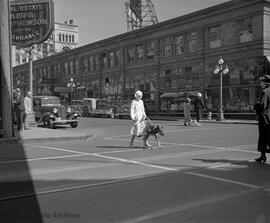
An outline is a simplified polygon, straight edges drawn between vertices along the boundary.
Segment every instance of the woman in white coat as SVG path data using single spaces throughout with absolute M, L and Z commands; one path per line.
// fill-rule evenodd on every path
M 145 113 L 144 102 L 143 104 L 142 97 L 143 95 L 141 91 L 136 91 L 135 95 L 135 99 L 132 101 L 131 105 L 130 114 L 131 118 L 133 121 L 134 122 L 131 128 L 131 136 L 130 147 L 133 147 L 134 140 L 136 136 L 142 136 L 144 133 L 145 125 L 145 121 L 144 121 L 146 118 L 147 117 Z M 147 146 L 151 146 L 148 144 L 147 142 Z

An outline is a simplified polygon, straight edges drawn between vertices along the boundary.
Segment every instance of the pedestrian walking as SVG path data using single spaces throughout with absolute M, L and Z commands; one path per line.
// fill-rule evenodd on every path
M 31 96 L 32 98 L 32 94 L 29 90 L 27 93 L 27 94 L 24 99 L 25 115 L 25 130 L 30 130 L 29 125 L 31 120 L 31 116 L 33 113 L 33 108 L 32 101 Z
M 184 117 L 184 125 L 186 126 L 191 125 L 192 121 L 191 114 L 190 116 L 191 108 L 191 100 L 190 98 L 186 98 L 185 102 L 183 103 Z
M 134 141 L 134 140 L 136 136 L 139 137 L 143 135 L 144 134 L 145 124 L 145 120 L 147 116 L 146 117 L 145 111 L 144 104 L 142 100 L 143 95 L 141 91 L 136 91 L 135 95 L 135 99 L 133 100 L 131 104 L 130 115 L 133 122 L 133 124 L 131 128 L 131 137 L 130 146 L 132 149 Z M 147 141 L 146 145 L 149 146 L 150 146 Z
M 203 110 L 205 110 L 205 108 L 202 101 L 202 95 L 201 93 L 197 93 L 197 97 L 195 98 L 193 102 L 195 114 L 196 114 L 196 119 L 195 124 L 196 126 L 200 126 L 200 124 L 201 126 L 200 121 L 202 117 Z
M 166 110 L 167 116 L 169 116 L 171 108 L 171 101 L 168 99 L 166 102 Z
M 24 130 L 25 128 L 25 111 L 24 102 L 24 98 L 21 91 L 18 91 L 16 97 L 15 103 L 14 105 L 16 117 L 17 124 L 17 128 L 20 132 L 20 130 Z
M 270 153 L 270 75 L 265 75 L 260 78 L 260 82 L 262 89 L 262 95 L 261 100 L 258 101 L 254 107 L 255 110 L 257 115 L 259 134 L 257 150 L 261 153 L 260 157 L 256 158 L 255 161 L 258 162 L 266 162 L 267 158 L 265 153 Z

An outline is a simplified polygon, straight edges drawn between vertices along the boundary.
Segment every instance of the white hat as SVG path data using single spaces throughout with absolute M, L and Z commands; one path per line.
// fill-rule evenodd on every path
M 143 95 L 144 94 L 140 91 L 136 91 L 135 96 L 135 98 L 139 98 L 140 96 L 140 99 Z
M 202 94 L 201 93 L 197 93 L 198 98 L 199 97 L 202 97 Z

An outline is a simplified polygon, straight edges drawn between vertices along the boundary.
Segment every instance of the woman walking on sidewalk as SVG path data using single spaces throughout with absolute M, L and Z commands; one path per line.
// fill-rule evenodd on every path
M 184 117 L 184 125 L 186 126 L 191 125 L 192 120 L 191 117 L 190 113 L 191 111 L 191 106 L 190 102 L 191 102 L 190 98 L 187 98 L 185 102 L 183 103 Z
M 197 98 L 193 101 L 195 113 L 196 113 L 196 119 L 195 124 L 196 126 L 200 126 L 200 121 L 202 117 L 203 110 L 205 110 L 205 108 L 202 101 L 202 95 L 201 93 L 197 93 Z

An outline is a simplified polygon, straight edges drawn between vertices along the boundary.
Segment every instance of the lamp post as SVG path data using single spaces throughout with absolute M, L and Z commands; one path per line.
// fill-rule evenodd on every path
M 70 78 L 69 83 L 68 81 L 67 87 L 71 88 L 70 89 L 70 105 L 72 102 L 72 96 L 73 88 L 76 87 L 76 86 L 75 82 L 73 78 Z
M 222 98 L 223 100 L 222 92 L 223 94 L 223 75 L 229 73 L 229 69 L 227 65 L 224 65 L 224 61 L 221 56 L 220 59 L 218 61 L 214 70 L 214 74 L 216 75 L 219 74 L 220 76 L 220 106 L 219 108 L 217 120 L 220 121 L 224 120 L 224 118 L 223 105 Z

